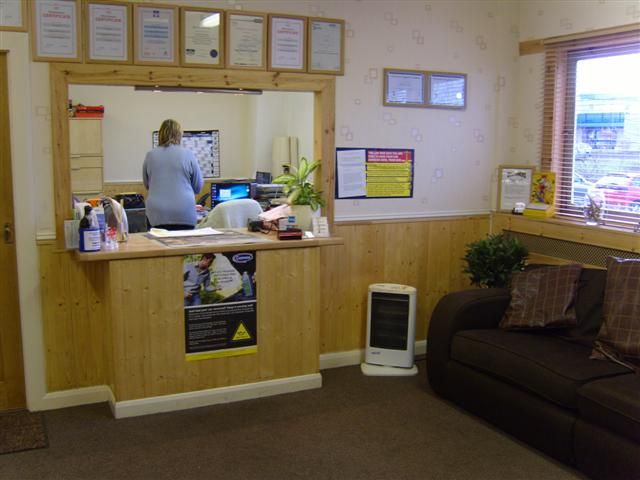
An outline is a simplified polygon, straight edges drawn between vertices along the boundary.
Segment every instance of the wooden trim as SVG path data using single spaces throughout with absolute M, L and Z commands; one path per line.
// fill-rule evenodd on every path
M 618 26 L 591 30 L 586 32 L 551 37 L 541 40 L 546 45 L 550 45 L 558 43 L 568 42 L 572 41 L 592 38 L 601 36 L 632 32 L 636 30 L 640 30 L 640 23 L 634 23 Z
M 544 40 L 530 40 L 528 41 L 524 41 L 519 43 L 519 55 L 522 56 L 533 54 L 538 54 L 544 52 Z
M 497 232 L 503 230 L 507 230 L 550 238 L 575 242 L 601 247 L 633 252 L 640 252 L 640 236 L 633 232 L 604 226 L 587 226 L 582 223 L 556 219 L 537 219 L 525 216 L 496 213 L 491 218 L 491 232 Z
M 21 0 L 17 0 L 20 2 L 22 15 L 22 26 L 8 26 L 0 25 L 0 31 L 24 32 L 28 31 L 27 25 L 29 24 L 29 15 L 28 2 Z
M 630 32 L 640 29 L 640 23 L 634 23 L 618 26 L 591 30 L 584 32 L 551 37 L 540 39 L 527 40 L 519 43 L 519 56 L 542 53 L 547 45 L 553 45 L 559 43 L 567 42 L 615 34 Z
M 276 91 L 305 91 L 314 93 L 314 155 L 323 163 L 319 173 L 327 205 L 323 213 L 333 222 L 333 214 L 335 127 L 335 77 L 330 75 L 232 70 L 172 67 L 147 67 L 132 65 L 123 65 L 115 69 L 110 65 L 50 64 L 53 163 L 56 235 L 59 247 L 64 249 L 64 220 L 70 217 L 71 207 L 70 169 L 69 152 L 69 124 L 67 110 L 68 88 L 69 84 L 117 85 L 152 85 L 213 88 L 240 88 Z
M 133 25 L 132 8 L 130 4 L 115 0 L 84 0 L 83 5 L 84 31 L 83 40 L 84 58 L 86 63 L 107 64 L 131 64 L 133 61 Z M 91 26 L 89 8 L 90 4 L 114 5 L 112 6 L 126 7 L 127 17 L 127 53 L 128 59 L 123 61 L 115 60 L 102 60 L 90 58 L 90 46 Z
M 180 8 L 180 40 L 179 44 L 180 54 L 180 65 L 184 67 L 195 67 L 220 69 L 225 67 L 225 10 L 214 8 L 209 8 L 191 7 L 187 6 Z M 185 57 L 185 46 L 186 42 L 185 38 L 186 30 L 185 26 L 186 18 L 186 12 L 203 12 L 213 14 L 220 13 L 219 36 L 218 55 L 219 61 L 217 65 L 197 63 L 187 63 Z

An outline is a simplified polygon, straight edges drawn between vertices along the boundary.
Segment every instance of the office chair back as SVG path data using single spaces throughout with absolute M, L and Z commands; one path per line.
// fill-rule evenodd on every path
M 230 200 L 219 204 L 213 208 L 205 220 L 197 226 L 200 228 L 209 227 L 214 228 L 242 228 L 247 227 L 247 223 L 250 218 L 255 218 L 263 211 L 259 203 L 252 199 L 238 199 L 236 200 Z

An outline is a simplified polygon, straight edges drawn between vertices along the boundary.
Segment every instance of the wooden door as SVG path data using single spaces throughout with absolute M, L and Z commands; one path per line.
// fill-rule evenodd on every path
M 20 325 L 20 318 L 15 240 L 10 140 L 9 117 L 7 53 L 0 51 L 0 213 L 0 266 L 2 286 L 0 288 L 0 411 L 25 407 L 25 394 Z

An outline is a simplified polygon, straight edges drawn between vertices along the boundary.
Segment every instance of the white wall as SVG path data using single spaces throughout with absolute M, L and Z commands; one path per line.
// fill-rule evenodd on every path
M 152 143 L 152 132 L 158 129 L 164 119 L 173 118 L 179 121 L 184 130 L 220 130 L 220 144 L 221 178 L 253 178 L 257 169 L 269 171 L 271 164 L 271 142 L 274 135 L 290 135 L 299 136 L 306 152 L 313 149 L 313 95 L 309 93 L 277 92 L 265 92 L 260 96 L 244 95 L 187 93 L 135 91 L 133 87 L 72 85 L 69 90 L 69 96 L 74 104 L 105 105 L 103 126 L 104 178 L 106 182 L 141 181 L 142 162 Z

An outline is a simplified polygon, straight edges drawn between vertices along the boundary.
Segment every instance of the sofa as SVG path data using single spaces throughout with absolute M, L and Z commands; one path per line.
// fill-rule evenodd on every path
M 500 329 L 500 323 L 511 301 L 511 289 L 489 288 L 468 290 L 447 294 L 438 303 L 432 315 L 427 334 L 427 372 L 429 384 L 435 393 L 495 425 L 507 433 L 595 479 L 640 480 L 640 375 L 630 367 L 611 361 L 590 359 L 594 343 L 603 321 L 603 303 L 608 271 L 585 268 L 578 274 L 574 304 L 576 325 L 566 328 L 519 330 Z

